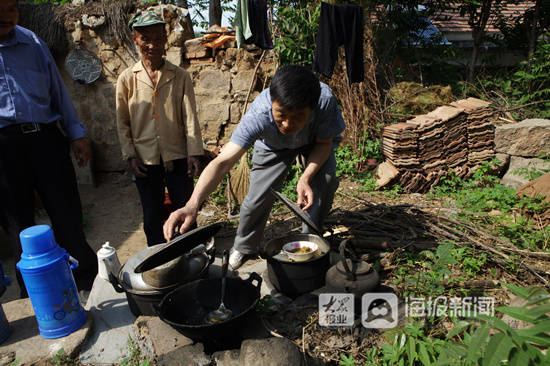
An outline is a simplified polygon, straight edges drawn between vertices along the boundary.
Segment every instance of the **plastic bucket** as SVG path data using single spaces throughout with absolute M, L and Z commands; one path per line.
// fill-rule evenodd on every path
M 78 262 L 69 256 L 65 249 L 58 246 L 53 237 L 53 233 L 50 227 L 46 225 L 38 225 L 23 230 L 20 234 L 22 249 L 21 260 L 17 263 L 17 267 L 20 271 L 33 307 L 41 336 L 50 339 L 63 337 L 79 329 L 86 322 L 86 313 L 80 303 L 71 269 L 77 268 Z

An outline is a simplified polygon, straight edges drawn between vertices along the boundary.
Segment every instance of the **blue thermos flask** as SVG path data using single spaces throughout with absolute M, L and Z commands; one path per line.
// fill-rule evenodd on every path
M 20 233 L 20 239 L 22 247 L 21 260 L 16 264 L 21 273 L 38 323 L 40 335 L 45 338 L 51 339 L 63 337 L 79 329 L 86 321 L 86 313 L 80 303 L 75 282 L 71 270 L 78 266 L 78 262 L 68 254 L 66 250 L 58 246 L 54 239 L 52 229 L 46 225 L 38 225 L 27 228 Z

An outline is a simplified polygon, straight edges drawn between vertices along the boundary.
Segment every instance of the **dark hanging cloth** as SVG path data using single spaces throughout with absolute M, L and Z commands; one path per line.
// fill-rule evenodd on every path
M 333 5 L 322 2 L 318 33 L 316 40 L 316 47 L 313 64 L 313 69 L 326 77 L 332 77 L 333 69 L 338 57 L 338 47 L 344 44 L 345 50 L 347 71 L 348 77 L 350 83 L 363 81 L 363 9 L 360 5 L 345 4 Z
M 265 49 L 272 49 L 273 45 L 270 33 L 269 32 L 267 18 L 267 4 L 266 0 L 249 0 L 248 7 L 248 13 L 250 28 L 252 33 L 251 37 L 245 40 L 245 44 L 254 44 L 260 48 Z

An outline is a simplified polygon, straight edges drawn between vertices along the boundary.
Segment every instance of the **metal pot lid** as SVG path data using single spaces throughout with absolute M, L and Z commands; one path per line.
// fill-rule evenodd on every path
M 174 283 L 159 288 L 152 286 L 145 281 L 143 277 L 143 273 L 135 273 L 136 266 L 142 262 L 144 258 L 158 251 L 163 244 L 159 244 L 145 249 L 132 256 L 122 267 L 118 276 L 118 280 L 124 290 L 132 293 L 144 295 L 150 295 L 164 293 L 178 285 L 198 278 L 203 271 L 209 266 L 209 258 L 205 252 L 206 248 L 203 244 L 201 252 L 197 254 L 193 254 L 183 258 L 182 260 L 186 261 L 185 270 L 181 273 L 180 277 L 174 278 Z M 213 240 L 211 240 L 210 246 L 213 246 Z
M 305 212 L 293 202 L 281 193 L 276 191 L 271 187 L 271 193 L 277 198 L 283 202 L 292 212 L 298 216 L 298 218 L 317 234 L 321 237 L 323 233 L 323 230 L 317 226 Z
M 102 69 L 102 64 L 100 59 L 93 53 L 85 49 L 77 48 L 70 52 L 65 61 L 65 67 L 72 79 L 81 83 L 89 84 L 95 81 L 100 77 Z
M 353 261 L 349 258 L 345 258 L 348 268 L 358 276 L 362 275 L 367 274 L 372 271 L 372 265 L 367 262 L 363 261 Z M 342 260 L 341 260 L 337 262 L 336 267 L 339 272 L 345 275 L 347 274 L 346 270 L 343 265 Z
M 150 253 L 142 258 L 140 263 L 137 263 L 134 269 L 134 273 L 141 273 L 159 266 L 172 260 L 188 252 L 201 243 L 205 243 L 215 235 L 220 229 L 223 223 L 215 223 L 202 227 L 200 227 L 185 233 L 179 236 L 167 243 L 159 244 L 159 248 L 155 251 Z

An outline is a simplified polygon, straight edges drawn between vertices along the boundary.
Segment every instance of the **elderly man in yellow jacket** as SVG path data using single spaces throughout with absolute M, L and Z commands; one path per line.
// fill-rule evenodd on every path
M 168 188 L 169 197 L 175 207 L 183 207 L 188 200 L 193 190 L 193 179 L 199 172 L 199 156 L 203 155 L 202 139 L 196 112 L 195 97 L 189 72 L 163 59 L 167 38 L 164 21 L 159 14 L 151 11 L 139 12 L 130 20 L 129 26 L 132 30 L 132 39 L 141 52 L 141 60 L 126 70 L 119 76 L 116 89 L 117 127 L 123 156 L 135 178 L 135 182 L 142 202 L 144 221 L 144 229 L 149 246 L 164 242 L 163 230 L 165 189 Z

